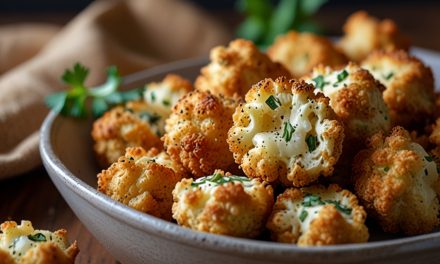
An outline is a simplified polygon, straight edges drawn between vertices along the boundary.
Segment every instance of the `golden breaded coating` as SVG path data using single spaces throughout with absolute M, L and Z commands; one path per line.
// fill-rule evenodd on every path
M 212 49 L 210 55 L 211 63 L 201 69 L 201 75 L 195 80 L 195 88 L 204 91 L 209 91 L 215 95 L 234 96 L 234 94 L 241 96 L 245 95 L 252 85 L 265 78 L 276 78 L 280 76 L 290 76 L 290 72 L 280 64 L 272 61 L 267 55 L 263 53 L 250 41 L 242 39 L 238 39 L 231 42 L 228 47 L 219 46 Z
M 401 49 L 408 50 L 410 46 L 410 43 L 407 37 L 402 34 L 395 23 L 389 19 L 379 20 L 364 11 L 358 11 L 350 16 L 347 20 L 343 28 L 345 34 L 338 43 L 338 46 L 351 61 L 359 62 L 366 58 L 368 54 L 374 50 L 383 50 L 388 51 Z
M 411 235 L 426 233 L 432 231 L 439 223 L 438 217 L 439 205 L 437 190 L 439 179 L 436 164 L 431 156 L 418 144 L 412 141 L 408 132 L 401 127 L 395 127 L 389 137 L 385 137 L 382 133 L 378 133 L 371 138 L 369 148 L 358 153 L 354 162 L 355 190 L 359 198 L 366 208 L 369 215 L 378 220 L 384 232 L 397 232 L 402 231 L 406 234 Z
M 278 77 L 278 80 L 266 79 L 253 86 L 251 90 L 246 94 L 246 102 L 237 108 L 233 116 L 234 126 L 229 130 L 228 142 L 235 159 L 236 163 L 240 164 L 246 175 L 253 178 L 257 177 L 269 182 L 279 181 L 288 186 L 302 187 L 316 181 L 320 175 L 328 176 L 332 173 L 334 165 L 341 154 L 344 135 L 342 124 L 336 120 L 334 113 L 329 106 L 328 99 L 321 94 L 315 95 L 313 86 L 305 83 Z
M 173 74 L 169 74 L 160 82 L 156 82 L 150 83 L 145 86 L 144 99 L 148 105 L 148 109 L 150 113 L 156 114 L 164 119 L 168 118 L 172 111 L 172 108 L 183 95 L 193 90 L 192 84 L 187 80 L 178 75 Z M 162 128 L 162 135 L 163 133 L 163 126 Z
M 333 69 L 329 67 L 319 66 L 313 70 L 311 76 L 305 78 L 306 81 L 315 85 L 315 93 L 321 92 L 330 99 L 330 105 L 345 126 L 345 134 L 349 142 L 354 142 L 354 144 L 361 144 L 367 138 L 379 131 L 389 131 L 390 127 L 390 120 L 387 107 L 382 97 L 382 92 L 385 88 L 366 70 L 353 63 L 349 63 L 345 68 L 339 69 Z
M 100 165 L 104 168 L 117 161 L 119 157 L 123 156 L 127 147 L 134 147 L 139 146 L 145 149 L 155 148 L 162 149 L 164 144 L 159 139 L 164 133 L 165 120 L 169 117 L 172 108 L 177 102 L 180 97 L 193 89 L 191 83 L 185 79 L 175 74 L 168 74 L 162 81 L 149 83 L 145 87 L 144 98 L 145 102 L 137 101 L 128 102 L 125 106 L 118 106 L 107 112 L 93 124 L 92 137 L 95 142 L 94 149 Z
M 186 171 L 178 164 L 170 159 L 168 155 L 163 151 L 161 152 L 154 148 L 147 151 L 140 147 L 133 147 L 126 150 L 125 156 L 120 157 L 118 161 L 114 163 L 107 169 L 98 174 L 98 190 L 114 199 L 139 211 L 147 213 L 166 220 L 171 220 L 172 192 L 177 182 L 187 175 Z
M 149 112 L 147 103 L 143 102 L 129 102 L 124 106 L 116 106 L 94 122 L 91 135 L 94 140 L 94 149 L 99 163 L 104 168 L 117 161 L 119 157 L 123 156 L 127 147 L 134 147 L 139 146 L 148 149 L 155 147 L 159 149 L 163 149 L 163 144 L 160 139 L 161 134 L 159 127 L 164 127 L 163 122 L 160 117 Z
M 45 230 L 34 230 L 31 221 L 21 221 L 20 225 L 13 221 L 7 221 L 1 224 L 0 243 L 0 263 L 5 264 L 26 264 L 30 263 L 53 264 L 73 264 L 79 251 L 76 241 L 70 245 L 69 244 L 67 238 L 67 231 L 62 229 L 54 232 L 52 232 Z
M 385 85 L 386 89 L 383 93 L 383 98 L 389 109 L 392 125 L 397 125 L 406 126 L 417 123 L 423 123 L 423 120 L 429 119 L 435 108 L 434 83 L 433 75 L 431 69 L 423 64 L 420 60 L 408 54 L 407 52 L 401 50 L 388 52 L 382 51 L 377 51 L 370 54 L 362 63 L 362 67 L 368 70 L 378 80 Z
M 217 169 L 221 169 L 237 173 L 238 169 L 226 141 L 228 131 L 232 124 L 232 115 L 237 105 L 237 100 L 214 95 L 209 92 L 196 90 L 182 97 L 173 109 L 171 116 L 166 121 L 166 133 L 163 138 L 166 150 L 172 159 L 180 163 L 196 177 L 199 177 L 212 174 Z
M 327 66 L 339 66 L 344 65 L 348 62 L 345 56 L 334 47 L 329 39 L 310 33 L 302 33 L 291 31 L 286 34 L 277 37 L 275 41 L 268 49 L 267 54 L 274 61 L 279 62 L 285 66 L 295 78 L 301 77 L 311 72 L 312 69 L 320 64 Z
M 365 225 L 366 213 L 362 206 L 358 205 L 358 201 L 355 195 L 348 190 L 344 190 L 334 183 L 327 188 L 319 185 L 303 188 L 292 188 L 285 190 L 285 192 L 278 196 L 272 213 L 267 223 L 267 227 L 271 232 L 271 236 L 274 241 L 286 243 L 294 243 L 300 246 L 317 246 L 367 242 L 369 236 L 367 227 Z
M 265 222 L 272 209 L 274 197 L 273 196 L 273 190 L 271 186 L 257 179 L 250 179 L 244 176 L 237 176 L 217 170 L 213 175 L 197 179 L 184 179 L 178 183 L 173 191 L 174 204 L 172 208 L 173 212 L 173 217 L 178 224 L 199 231 L 239 237 L 253 238 L 258 236 L 263 230 Z

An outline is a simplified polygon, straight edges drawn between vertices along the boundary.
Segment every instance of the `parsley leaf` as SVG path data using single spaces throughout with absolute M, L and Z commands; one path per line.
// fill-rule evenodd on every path
M 326 84 L 324 80 L 324 77 L 321 75 L 318 76 L 312 79 L 315 83 L 315 87 L 321 90 L 322 91 L 325 84 Z
M 86 87 L 84 83 L 90 71 L 84 66 L 76 62 L 72 69 L 67 69 L 61 77 L 62 81 L 70 86 L 69 90 L 62 92 L 57 92 L 45 97 L 45 101 L 48 107 L 56 112 L 66 116 L 79 117 L 85 117 L 87 114 L 87 100 L 92 99 L 92 112 L 95 117 L 99 117 L 106 111 L 114 105 L 141 98 L 144 90 L 141 88 L 125 91 L 118 91 L 121 83 L 121 78 L 116 67 L 110 67 L 107 71 L 107 79 L 105 83 L 96 87 Z
M 337 77 L 338 83 L 342 82 L 343 80 L 347 78 L 349 74 L 348 73 L 346 70 L 344 70 L 338 74 Z
M 284 125 L 284 129 L 283 133 L 282 138 L 284 138 L 286 142 L 289 142 L 291 140 L 292 136 L 295 131 L 295 129 L 291 124 L 290 122 L 285 122 Z
M 308 212 L 304 210 L 302 211 L 301 212 L 299 216 L 300 221 L 303 222 L 304 222 L 304 221 L 307 217 L 308 216 Z
M 317 136 L 309 135 L 308 135 L 306 139 L 306 141 L 308 148 L 309 152 L 310 152 L 314 151 L 317 147 Z
M 36 242 L 43 242 L 47 241 L 46 236 L 41 233 L 37 233 L 33 235 L 29 235 L 27 236 L 28 238 L 29 239 Z

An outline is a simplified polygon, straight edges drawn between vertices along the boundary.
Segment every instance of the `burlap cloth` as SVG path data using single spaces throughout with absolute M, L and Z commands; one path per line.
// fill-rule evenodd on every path
M 13 25 L 0 27 L 0 179 L 24 173 L 40 165 L 41 161 L 38 149 L 39 128 L 48 111 L 43 102 L 44 96 L 56 90 L 67 88 L 59 80 L 65 68 L 69 68 L 76 62 L 80 62 L 91 69 L 87 84 L 97 84 L 104 80 L 105 69 L 110 65 L 116 65 L 123 76 L 161 63 L 207 54 L 212 46 L 226 43 L 229 38 L 228 32 L 211 18 L 187 2 L 172 0 L 122 0 L 120 1 L 101 1 L 95 2 L 64 27 L 60 28 L 54 25 L 34 24 Z

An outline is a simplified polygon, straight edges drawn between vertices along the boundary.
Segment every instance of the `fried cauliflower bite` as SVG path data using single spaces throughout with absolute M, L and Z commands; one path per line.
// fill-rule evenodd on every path
M 359 62 L 366 58 L 367 55 L 374 50 L 383 50 L 388 51 L 401 49 L 408 50 L 410 46 L 410 43 L 408 38 L 400 32 L 396 24 L 390 19 L 379 20 L 364 11 L 358 11 L 351 15 L 347 20 L 343 28 L 345 34 L 341 39 L 337 45 L 351 61 Z
M 94 122 L 91 135 L 94 141 L 94 150 L 97 158 L 100 165 L 104 168 L 117 161 L 119 157 L 123 156 L 127 147 L 131 147 L 140 146 L 146 149 L 154 147 L 161 149 L 163 148 L 163 144 L 160 139 L 161 131 L 163 126 L 163 122 L 160 117 L 149 112 L 147 103 L 138 101 L 129 102 L 124 106 L 116 106 Z
M 161 82 L 151 83 L 147 84 L 145 88 L 144 99 L 147 103 L 149 112 L 155 114 L 159 116 L 164 120 L 169 117 L 172 111 L 172 108 L 183 95 L 193 90 L 192 84 L 187 80 L 178 75 L 172 74 L 168 74 Z M 162 127 L 162 133 L 163 135 L 163 125 Z
M 184 179 L 178 183 L 173 191 L 174 203 L 172 209 L 174 218 L 178 224 L 199 231 L 232 236 L 250 238 L 255 238 L 262 232 L 265 222 L 271 211 L 274 200 L 272 187 L 266 183 L 256 179 L 250 179 L 244 176 L 237 176 L 217 170 L 213 175 L 200 178 L 196 180 L 190 179 Z
M 315 95 L 313 86 L 305 83 L 278 77 L 275 81 L 271 79 L 266 79 L 253 86 L 251 90 L 246 94 L 246 102 L 238 107 L 233 116 L 234 126 L 229 130 L 228 141 L 231 150 L 234 154 L 235 161 L 239 164 L 247 176 L 254 178 L 258 177 L 269 182 L 279 181 L 286 186 L 302 187 L 316 181 L 320 175 L 328 176 L 332 173 L 334 165 L 341 154 L 344 135 L 342 124 L 336 120 L 334 113 L 328 104 L 328 99 L 321 94 Z
M 359 152 L 355 158 L 353 167 L 355 179 L 355 191 L 361 201 L 366 208 L 368 213 L 378 221 L 384 231 L 393 233 L 401 231 L 408 235 L 412 235 L 430 232 L 440 223 L 438 219 L 439 205 L 437 194 L 439 179 L 436 164 L 431 156 L 418 144 L 412 141 L 408 132 L 401 127 L 395 127 L 389 137 L 385 137 L 382 133 L 378 133 L 371 138 L 369 148 Z
M 172 159 L 180 163 L 196 177 L 199 177 L 212 174 L 216 169 L 220 169 L 238 173 L 238 167 L 234 162 L 233 156 L 226 141 L 229 128 L 232 126 L 232 115 L 237 105 L 237 100 L 214 95 L 209 92 L 196 90 L 182 97 L 173 109 L 171 116 L 167 119 L 165 128 L 166 133 L 163 138 L 166 150 Z
M 286 34 L 278 37 L 277 37 L 275 41 L 268 49 L 267 54 L 272 60 L 282 64 L 289 70 L 293 77 L 301 77 L 309 73 L 316 66 L 320 64 L 328 66 L 336 66 L 345 65 L 347 61 L 346 57 L 334 47 L 332 43 L 326 38 L 310 33 L 302 33 L 291 31 Z
M 76 256 L 79 251 L 76 241 L 69 245 L 67 238 L 67 231 L 62 229 L 52 232 L 45 230 L 34 230 L 31 221 L 21 221 L 20 225 L 13 221 L 7 221 L 1 224 L 0 243 L 0 263 L 5 264 L 34 263 L 55 264 L 74 263 Z
M 98 190 L 114 199 L 139 211 L 167 220 L 171 220 L 172 192 L 177 182 L 188 175 L 184 169 L 177 163 L 171 160 L 167 154 L 154 148 L 147 151 L 140 147 L 127 148 L 125 156 L 121 157 L 107 169 L 98 174 Z
M 305 78 L 306 82 L 310 83 L 315 85 L 315 93 L 321 92 L 330 99 L 330 105 L 340 120 L 344 123 L 346 139 L 355 144 L 359 144 L 378 131 L 389 131 L 390 127 L 390 119 L 388 115 L 388 110 L 382 96 L 382 92 L 385 88 L 379 81 L 375 80 L 373 76 L 366 70 L 353 63 L 349 63 L 345 68 L 335 70 L 329 67 L 319 66 L 314 69 L 311 75 Z
M 201 69 L 201 75 L 195 80 L 195 88 L 204 91 L 209 91 L 215 95 L 233 96 L 235 94 L 243 97 L 252 85 L 265 78 L 275 78 L 281 76 L 290 76 L 290 72 L 280 64 L 272 61 L 267 55 L 263 53 L 250 41 L 242 39 L 238 39 L 231 42 L 228 47 L 218 46 L 211 50 L 210 57 L 211 63 Z
M 274 208 L 266 226 L 271 232 L 271 236 L 274 241 L 286 243 L 293 243 L 299 246 L 319 246 L 349 243 L 356 243 L 367 242 L 369 236 L 368 229 L 365 224 L 366 213 L 362 206 L 358 205 L 358 201 L 355 195 L 348 190 L 344 190 L 334 183 L 327 188 L 319 185 L 303 188 L 293 188 L 287 189 L 277 197 Z
M 435 108 L 434 81 L 432 72 L 430 68 L 426 66 L 418 59 L 409 55 L 407 52 L 401 50 L 388 52 L 380 51 L 372 52 L 362 64 L 362 67 L 368 70 L 378 80 L 385 85 L 386 89 L 383 93 L 383 98 L 389 109 L 391 120 L 394 125 L 398 125 L 407 126 L 427 119 L 433 112 Z

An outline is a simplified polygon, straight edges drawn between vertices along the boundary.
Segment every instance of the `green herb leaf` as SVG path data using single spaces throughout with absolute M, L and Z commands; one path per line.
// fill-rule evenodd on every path
M 27 236 L 28 238 L 29 239 L 36 242 L 43 242 L 47 241 L 46 236 L 41 233 L 37 233 L 33 235 L 29 235 Z
M 302 211 L 301 212 L 299 216 L 300 221 L 303 222 L 304 222 L 304 221 L 307 217 L 308 216 L 308 212 L 304 210 Z
M 425 159 L 429 162 L 431 162 L 435 160 L 430 156 L 425 156 Z
M 280 100 L 272 95 L 271 94 L 265 102 L 272 110 L 274 110 L 280 106 L 281 106 L 281 104 Z
M 285 122 L 284 125 L 284 129 L 283 133 L 282 138 L 284 138 L 286 142 L 289 142 L 291 140 L 292 136 L 295 131 L 295 129 L 291 124 L 290 122 Z
M 108 109 L 108 105 L 104 99 L 102 98 L 96 98 L 92 103 L 92 112 L 94 116 L 100 116 L 104 114 L 107 110 Z
M 324 87 L 325 83 L 324 81 L 324 77 L 321 75 L 318 76 L 312 79 L 315 83 L 315 87 L 321 90 L 322 91 Z
M 345 214 L 350 215 L 352 211 L 352 208 L 345 207 L 344 205 L 341 205 L 339 201 L 329 200 L 325 200 L 327 201 L 323 201 L 328 204 L 333 204 L 336 208 L 338 210 Z
M 65 92 L 57 92 L 55 93 L 54 93 L 45 97 L 45 101 L 46 105 L 50 108 L 55 112 L 60 112 L 62 109 L 66 101 L 67 97 L 67 93 Z
M 74 86 L 83 86 L 85 80 L 88 75 L 89 71 L 87 68 L 79 63 L 76 63 L 72 69 L 72 70 L 67 69 L 62 76 L 62 80 L 67 84 Z
M 239 182 L 243 183 L 246 182 L 250 182 L 250 179 L 244 176 L 238 176 L 234 175 L 228 176 L 222 176 L 222 174 L 218 173 L 203 178 L 199 178 L 198 180 L 192 182 L 191 185 L 193 187 L 197 187 L 204 184 L 208 182 L 213 184 L 216 185 L 220 185 L 231 182 Z
M 388 172 L 390 168 L 388 167 L 384 167 L 384 171 L 387 172 Z
M 317 142 L 318 144 L 317 137 L 318 136 L 309 135 L 306 137 L 306 141 L 308 148 L 309 152 L 310 152 L 314 151 L 317 147 Z
M 170 106 L 171 104 L 169 100 L 163 100 L 162 103 L 164 106 Z
M 324 205 L 324 202 L 322 202 L 320 197 L 318 195 L 306 194 L 302 203 L 303 206 L 306 207 L 310 207 L 318 205 Z
M 349 75 L 347 71 L 345 70 L 344 70 L 338 74 L 337 77 L 338 83 L 339 83 L 346 79 L 348 76 Z
M 390 80 L 393 76 L 394 74 L 395 73 L 391 72 L 390 73 L 385 76 L 384 76 L 386 80 Z

